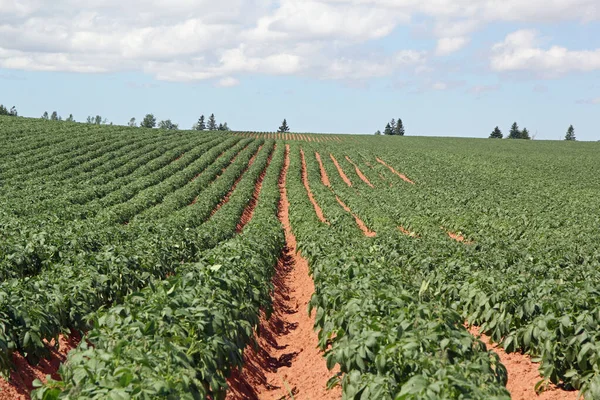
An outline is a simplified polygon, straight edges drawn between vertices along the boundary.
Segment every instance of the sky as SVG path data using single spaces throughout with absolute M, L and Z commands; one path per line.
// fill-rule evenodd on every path
M 226 122 L 233 130 L 274 131 L 285 117 L 294 132 L 308 132 L 373 134 L 393 118 L 402 118 L 408 135 L 486 137 L 498 125 L 505 135 L 513 122 L 527 128 L 536 139 L 561 140 L 572 123 L 578 140 L 600 140 L 600 2 L 596 0 L 226 0 L 88 0 L 84 2 L 72 0 L 0 0 L 0 104 L 17 107 L 20 115 L 35 117 L 56 110 L 63 118 L 72 113 L 79 122 L 97 113 L 115 124 L 125 124 L 134 116 L 139 122 L 147 112 L 179 124 L 181 128 L 190 128 L 200 115 L 215 114 L 218 122 Z

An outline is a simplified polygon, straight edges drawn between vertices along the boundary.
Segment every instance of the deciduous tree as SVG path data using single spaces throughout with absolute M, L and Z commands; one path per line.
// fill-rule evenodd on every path
M 148 128 L 152 128 L 156 127 L 156 119 L 153 114 L 147 114 L 140 125 L 140 127 Z

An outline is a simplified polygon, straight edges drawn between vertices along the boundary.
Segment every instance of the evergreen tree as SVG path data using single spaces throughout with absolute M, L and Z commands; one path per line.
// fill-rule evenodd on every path
M 73 114 L 70 114 L 68 118 L 65 120 L 68 122 L 75 122 L 75 120 L 73 116 Z
M 136 118 L 134 117 L 132 117 L 129 122 L 128 125 L 130 127 L 137 127 Z
M 503 139 L 503 135 L 501 131 L 497 125 L 491 134 L 490 134 L 489 138 Z
M 201 115 L 195 127 L 195 130 L 202 131 L 206 130 L 205 118 L 204 115 Z
M 208 121 L 207 127 L 209 131 L 216 131 L 218 127 L 216 121 L 214 114 L 211 114 Z
M 510 132 L 508 136 L 509 139 L 520 139 L 521 137 L 521 132 L 516 122 L 515 121 L 511 127 Z
M 223 131 L 223 125 L 224 124 L 220 123 L 219 122 L 217 130 L 219 131 Z
M 41 119 L 46 120 L 50 119 L 49 118 L 48 113 L 49 112 L 45 111 L 42 116 Z
M 390 127 L 392 128 L 392 132 L 391 135 L 397 135 L 396 124 L 396 120 L 394 119 L 392 119 L 390 123 Z
M 51 115 L 50 119 L 53 121 L 58 121 L 58 115 L 56 111 L 54 111 Z
M 0 104 L 0 115 L 9 115 L 9 113 L 6 107 L 5 106 Z
M 224 123 L 223 123 L 222 127 L 223 129 L 221 130 L 226 131 L 231 131 L 231 130 L 228 126 L 227 122 L 226 122 Z
M 520 139 L 530 140 L 531 138 L 527 129 L 528 128 L 524 128 L 521 132 Z
M 395 127 L 395 134 L 399 136 L 403 136 L 405 135 L 405 131 L 402 120 L 399 118 Z
M 566 134 L 565 139 L 565 140 L 570 141 L 574 141 L 576 140 L 575 133 L 573 125 L 570 125 Z
M 389 123 L 387 124 L 386 125 L 384 131 L 384 135 L 393 135 L 393 130 Z
M 381 135 L 382 134 L 380 130 L 377 130 L 375 133 L 375 135 Z
M 281 126 L 279 127 L 278 132 L 279 133 L 283 133 L 291 131 L 287 123 L 286 119 L 284 119 Z

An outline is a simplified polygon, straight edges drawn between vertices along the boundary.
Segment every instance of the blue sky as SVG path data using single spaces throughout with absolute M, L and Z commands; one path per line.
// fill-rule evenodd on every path
M 40 0 L 0 0 L 0 104 L 16 105 L 21 115 L 36 117 L 55 110 L 64 117 L 72 113 L 78 121 L 97 113 L 117 124 L 126 124 L 132 116 L 139 120 L 148 112 L 190 128 L 200 114 L 215 113 L 218 121 L 227 121 L 232 129 L 266 131 L 276 130 L 284 116 L 296 132 L 372 133 L 392 118 L 402 117 L 409 135 L 486 137 L 497 124 L 506 133 L 514 120 L 541 139 L 560 139 L 572 123 L 579 140 L 600 140 L 600 7 L 596 0 L 555 0 L 551 2 L 506 0 L 418 0 L 225 0 L 218 2 L 186 0 L 129 0 L 90 0 L 84 4 L 71 0 L 58 0 L 52 8 Z

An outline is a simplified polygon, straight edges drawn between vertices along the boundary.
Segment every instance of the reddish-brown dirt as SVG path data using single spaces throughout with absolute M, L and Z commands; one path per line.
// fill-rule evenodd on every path
M 301 148 L 300 150 L 302 165 L 302 169 L 301 174 L 303 183 L 308 195 L 309 199 L 311 202 L 320 221 L 329 225 L 330 224 L 326 219 L 324 215 L 322 210 L 314 197 L 310 188 L 309 183 L 307 170 L 304 151 Z
M 415 233 L 408 230 L 402 226 L 398 226 L 398 229 L 404 234 L 411 237 L 415 238 L 419 238 L 420 236 Z
M 374 188 L 374 186 L 362 172 L 359 168 L 349 157 L 350 156 L 345 156 L 346 160 L 352 164 L 354 166 L 356 173 L 362 181 L 372 188 Z
M 30 393 L 33 389 L 33 384 L 34 380 L 38 379 L 45 383 L 47 374 L 54 379 L 59 379 L 58 372 L 60 364 L 66 360 L 68 352 L 76 347 L 81 339 L 79 334 L 75 333 L 68 337 L 60 336 L 58 350 L 53 347 L 54 343 L 46 344 L 50 353 L 50 357 L 41 361 L 38 365 L 34 366 L 30 365 L 23 356 L 17 353 L 13 355 L 13 361 L 16 368 L 11 374 L 10 379 L 7 381 L 0 377 L 0 400 L 25 400 L 30 398 Z
M 415 184 L 415 182 L 414 182 L 407 177 L 405 175 L 398 172 L 392 167 L 387 164 L 382 160 L 380 158 L 376 158 L 377 161 L 388 168 L 392 172 L 397 175 L 403 180 L 411 184 Z
M 357 224 L 366 237 L 375 237 L 377 233 L 371 230 L 370 230 L 364 222 L 357 215 L 353 213 L 351 209 L 336 195 L 336 198 L 338 202 L 346 212 L 350 213 L 354 218 Z
M 222 206 L 228 202 L 231 196 L 235 190 L 237 186 L 247 171 L 253 164 L 258 154 L 262 150 L 263 145 L 261 145 L 249 161 L 247 165 L 236 180 L 229 191 L 221 201 L 215 207 L 211 212 L 212 217 Z
M 327 187 L 331 187 L 331 185 L 326 171 L 323 165 L 323 163 L 319 153 L 315 151 L 315 156 L 319 164 L 321 179 L 322 183 Z
M 532 362 L 529 356 L 518 353 L 507 353 L 500 347 L 492 343 L 489 337 L 480 333 L 478 327 L 470 327 L 469 332 L 473 335 L 479 338 L 485 343 L 488 350 L 493 351 L 498 354 L 503 365 L 507 368 L 508 374 L 508 379 L 507 388 L 513 400 L 576 400 L 578 397 L 578 391 L 567 391 L 550 384 L 543 392 L 537 395 L 534 388 L 537 382 L 543 379 L 539 373 L 539 364 Z
M 274 151 L 275 153 L 276 144 L 268 158 L 266 165 L 255 184 L 254 192 L 248 204 L 244 210 L 236 228 L 236 233 L 241 233 L 246 225 L 249 223 L 253 216 L 254 211 L 258 202 L 266 172 L 271 162 Z
M 473 241 L 469 240 L 462 235 L 461 234 L 449 231 L 446 231 L 447 235 L 455 241 L 470 245 L 474 243 Z M 444 230 L 445 230 L 443 227 L 441 228 Z
M 289 219 L 289 204 L 286 187 L 286 179 L 289 166 L 289 145 L 286 145 L 285 160 L 279 183 L 281 198 L 279 208 L 279 218 L 284 226 L 286 241 L 286 247 L 278 263 L 273 281 L 274 289 L 272 296 L 273 312 L 268 321 L 262 314 L 255 345 L 247 347 L 244 352 L 245 365 L 241 372 L 235 372 L 228 381 L 230 389 L 226 398 L 232 400 L 251 399 L 272 400 L 281 399 L 332 400 L 341 398 L 341 389 L 338 387 L 328 391 L 326 385 L 329 378 L 338 372 L 328 370 L 322 353 L 318 348 L 318 337 L 313 329 L 315 311 L 310 315 L 306 312 L 308 303 L 314 291 L 314 284 L 310 275 L 307 261 L 298 253 L 296 239 L 292 231 Z
M 330 154 L 330 158 L 331 158 L 340 176 L 345 183 L 350 187 L 352 186 L 352 184 L 348 177 L 345 174 L 338 162 L 333 155 L 334 154 Z

